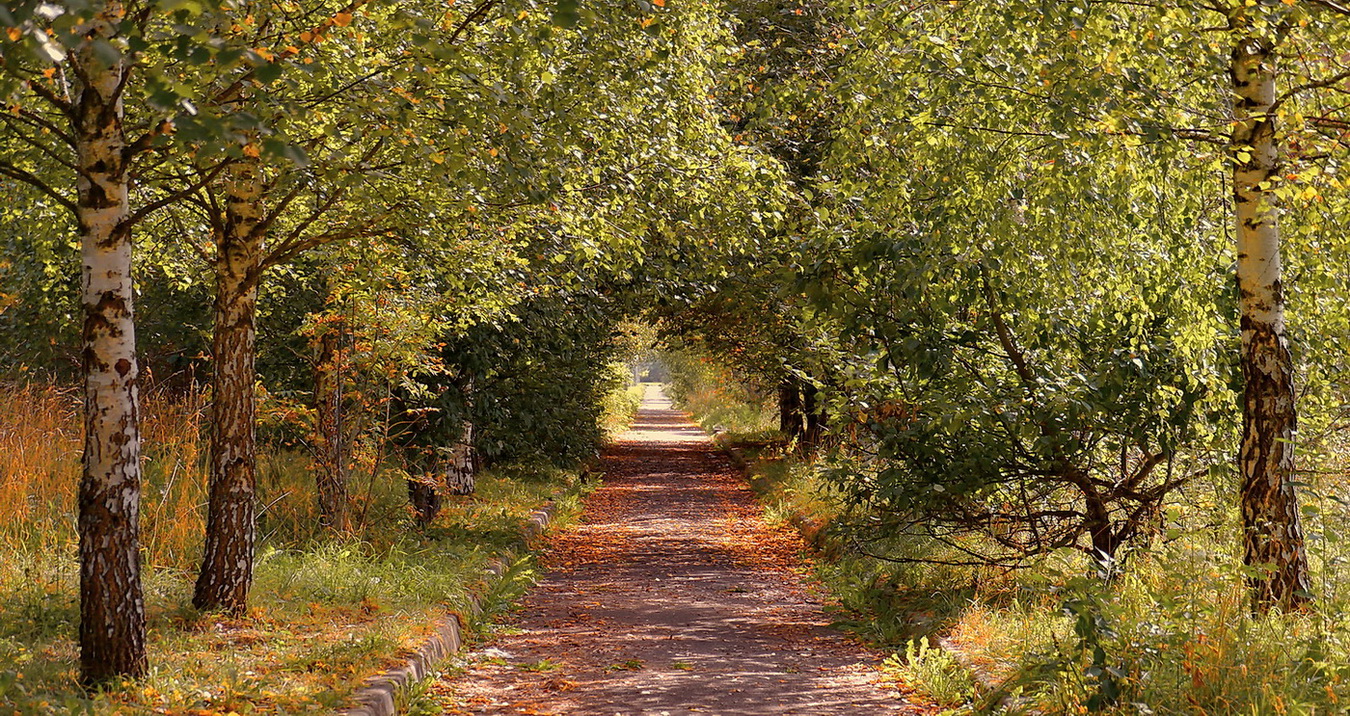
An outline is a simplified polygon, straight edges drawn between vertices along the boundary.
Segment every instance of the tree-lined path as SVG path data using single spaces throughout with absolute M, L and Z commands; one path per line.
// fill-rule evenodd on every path
M 497 714 L 833 714 L 924 713 L 877 673 L 879 656 L 827 627 L 829 620 L 802 580 L 797 536 L 766 524 L 752 495 L 710 441 L 656 389 L 650 389 L 633 428 L 604 454 L 605 485 L 588 498 L 581 524 L 553 536 L 543 560 L 547 576 L 525 600 L 518 621 L 520 632 L 494 642 L 465 674 L 436 686 L 448 713 Z

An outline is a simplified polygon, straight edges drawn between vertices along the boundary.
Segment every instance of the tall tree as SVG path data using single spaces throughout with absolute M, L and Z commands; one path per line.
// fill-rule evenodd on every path
M 1294 482 L 1296 423 L 1294 364 L 1286 335 L 1285 294 L 1282 280 L 1278 198 L 1279 170 L 1284 163 L 1277 135 L 1277 57 L 1274 36 L 1283 32 L 1251 33 L 1250 23 L 1264 18 L 1234 11 L 1229 17 L 1235 37 L 1230 70 L 1233 96 L 1232 169 L 1243 378 L 1242 433 L 1238 462 L 1242 481 L 1240 502 L 1243 524 L 1244 561 L 1251 571 L 1247 578 L 1256 609 L 1264 610 L 1275 604 L 1287 608 L 1300 606 L 1311 598 L 1309 568 Z
M 252 568 L 256 537 L 255 514 L 256 468 L 255 392 L 256 306 L 263 247 L 262 183 L 257 158 L 248 156 L 227 169 L 225 219 L 214 227 L 216 293 L 212 347 L 212 406 L 208 511 L 203 562 L 193 596 L 194 607 L 205 609 L 225 606 L 242 611 L 252 580 Z
M 81 243 L 84 326 L 82 339 L 85 400 L 85 442 L 79 504 L 81 583 L 81 667 L 85 680 L 97 681 L 123 674 L 138 676 L 146 672 L 145 617 L 140 573 L 139 518 L 141 480 L 139 414 L 129 198 L 128 141 L 123 123 L 123 93 L 130 69 L 119 51 L 108 52 L 125 18 L 125 8 L 116 2 L 104 5 L 74 31 L 85 39 L 71 50 L 66 66 L 71 78 L 70 100 L 57 100 L 71 120 L 78 188 L 76 211 Z
M 0 6 L 0 23 L 8 27 L 0 89 L 10 104 L 4 127 L 24 150 L 0 160 L 0 175 L 30 184 L 74 214 L 81 247 L 81 281 L 84 312 L 82 341 L 85 441 L 79 503 L 82 679 L 92 683 L 123 675 L 138 676 L 146 672 L 145 618 L 140 575 L 139 516 L 141 478 L 137 359 L 132 264 L 132 228 L 146 216 L 185 195 L 180 191 L 133 207 L 131 175 L 136 160 L 164 148 L 174 128 L 169 119 L 182 111 L 184 97 L 144 68 L 170 56 L 163 49 L 196 32 L 191 10 L 111 0 L 92 3 L 8 3 Z M 137 108 L 135 122 L 127 122 L 128 103 Z M 187 70 L 201 61 L 182 64 Z M 221 166 L 207 170 L 212 177 Z

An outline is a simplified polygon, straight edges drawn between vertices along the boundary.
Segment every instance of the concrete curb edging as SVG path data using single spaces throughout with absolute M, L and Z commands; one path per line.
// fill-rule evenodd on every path
M 397 666 L 367 679 L 353 694 L 349 701 L 357 705 L 337 710 L 337 716 L 396 716 L 398 696 L 414 683 L 430 676 L 439 665 L 463 647 L 467 625 L 460 614 L 452 614 L 439 623 L 432 634 Z M 531 513 L 523 530 L 524 539 L 529 542 L 546 530 L 556 510 L 556 502 L 550 502 L 542 508 Z M 487 569 L 494 579 L 501 579 L 509 565 L 495 560 Z M 479 597 L 470 597 L 471 607 L 476 614 L 480 609 Z

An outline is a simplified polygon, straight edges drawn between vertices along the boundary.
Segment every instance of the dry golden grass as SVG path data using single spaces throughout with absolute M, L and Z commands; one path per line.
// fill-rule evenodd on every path
M 75 520 L 82 445 L 81 404 L 78 390 L 31 384 L 6 386 L 0 393 L 0 550 L 10 553 L 25 552 L 49 553 L 71 549 L 76 542 Z M 198 393 L 177 400 L 155 395 L 143 401 L 144 479 L 142 513 L 142 541 L 148 565 L 188 569 L 196 558 L 201 545 L 205 511 L 204 436 L 200 434 L 206 402 Z
M 511 476 L 483 474 L 475 497 L 448 499 L 443 515 L 429 531 L 412 531 L 406 515 L 402 472 L 373 469 L 378 449 L 358 449 L 351 471 L 354 513 L 365 518 L 357 533 L 334 538 L 318 529 L 308 458 L 299 451 L 269 450 L 259 456 L 260 546 L 250 613 L 241 619 L 199 614 L 188 605 L 204 533 L 208 402 L 200 393 L 174 398 L 152 393 L 143 400 L 144 477 L 141 527 L 147 612 L 150 622 L 151 676 L 90 697 L 77 687 L 75 634 L 77 622 L 76 510 L 82 440 L 79 391 L 28 384 L 0 388 L 0 684 L 0 713 L 194 714 L 331 712 L 361 679 L 379 669 L 398 648 L 413 643 L 436 617 L 468 610 L 468 596 L 488 589 L 485 567 L 492 560 L 514 561 L 521 547 L 521 530 L 527 514 L 569 484 L 571 475 L 524 468 Z M 529 574 L 513 572 L 517 588 Z

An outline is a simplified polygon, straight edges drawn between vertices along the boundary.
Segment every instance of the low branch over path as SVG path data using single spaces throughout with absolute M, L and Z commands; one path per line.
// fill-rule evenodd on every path
M 827 627 L 830 620 L 803 584 L 799 538 L 765 523 L 753 496 L 711 442 L 656 390 L 651 388 L 633 429 L 604 454 L 605 485 L 587 499 L 581 525 L 553 536 L 543 561 L 548 575 L 525 600 L 517 622 L 520 631 L 475 654 L 474 663 L 464 675 L 434 687 L 449 714 L 671 714 L 927 714 L 878 675 L 879 655 Z

